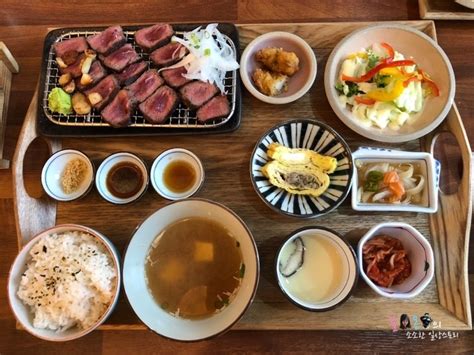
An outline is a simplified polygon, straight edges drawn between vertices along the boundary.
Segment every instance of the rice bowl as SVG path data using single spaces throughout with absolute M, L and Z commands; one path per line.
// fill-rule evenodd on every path
M 103 322 L 111 312 L 118 298 L 120 285 L 120 274 L 117 254 L 112 244 L 101 234 L 89 228 L 76 225 L 60 225 L 41 233 L 32 239 L 20 252 L 11 268 L 8 287 L 10 305 L 16 317 L 23 327 L 32 334 L 42 339 L 54 341 L 63 341 L 75 339 L 90 332 Z

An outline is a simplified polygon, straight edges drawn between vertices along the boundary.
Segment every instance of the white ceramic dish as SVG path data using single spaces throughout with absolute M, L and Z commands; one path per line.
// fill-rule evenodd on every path
M 204 181 L 205 174 L 203 166 L 199 158 L 195 154 L 188 150 L 181 148 L 173 148 L 175 149 L 170 149 L 160 154 L 154 161 L 151 168 L 150 177 L 152 185 L 157 193 L 163 197 L 170 200 L 177 200 L 190 197 L 198 191 L 202 185 Z M 189 190 L 179 193 L 174 192 L 167 188 L 163 180 L 164 180 L 163 176 L 166 166 L 174 161 L 186 161 L 192 166 L 196 174 L 196 179 L 194 185 Z
M 86 195 L 92 187 L 94 180 L 94 167 L 88 156 L 80 151 L 71 149 L 65 149 L 57 152 L 49 158 L 43 167 L 41 177 L 41 181 L 44 191 L 52 198 L 59 201 L 72 201 L 80 198 Z M 61 176 L 68 162 L 77 158 L 81 159 L 87 166 L 87 170 L 85 178 L 77 190 L 70 194 L 66 194 L 63 190 L 61 184 Z
M 433 131 L 445 118 L 453 103 L 455 92 L 455 77 L 450 61 L 439 45 L 427 35 L 411 27 L 394 24 L 381 24 L 354 31 L 342 40 L 334 49 L 329 57 L 326 65 L 324 78 L 326 95 L 331 106 L 335 113 L 346 125 L 359 134 L 370 139 L 385 142 L 404 142 L 419 138 Z M 431 75 L 432 79 L 437 83 L 440 89 L 440 96 L 427 98 L 423 110 L 410 118 L 408 122 L 397 131 L 389 128 L 382 129 L 375 127 L 364 127 L 357 122 L 348 108 L 340 103 L 335 86 L 342 62 L 350 54 L 377 43 L 387 42 L 397 51 L 401 53 L 407 58 L 412 57 L 421 68 Z
M 311 87 L 316 77 L 317 71 L 317 64 L 316 57 L 311 47 L 300 37 L 291 33 L 278 31 L 264 34 L 256 38 L 247 45 L 241 57 L 240 66 L 240 73 L 243 84 L 252 95 L 261 101 L 272 104 L 285 104 L 295 101 L 303 96 Z M 261 67 L 254 57 L 259 50 L 268 47 L 275 47 L 294 52 L 298 57 L 300 61 L 299 66 L 299 71 L 289 78 L 287 93 L 286 92 L 274 97 L 268 96 L 260 92 L 255 86 L 252 79 L 252 74 L 256 68 Z
M 292 233 L 281 246 L 277 253 L 275 265 L 275 271 L 279 287 L 285 296 L 294 304 L 303 309 L 310 311 L 327 311 L 333 309 L 346 301 L 351 295 L 357 283 L 358 277 L 358 269 L 356 257 L 354 250 L 347 241 L 335 232 L 328 228 L 322 227 L 304 227 Z M 317 235 L 330 241 L 336 248 L 341 256 L 341 259 L 345 261 L 341 266 L 343 277 L 341 278 L 342 282 L 338 287 L 334 297 L 320 303 L 311 303 L 291 294 L 286 285 L 285 278 L 279 270 L 279 266 L 282 253 L 281 252 L 284 247 L 299 237 L 309 236 L 312 235 Z
M 377 293 L 382 296 L 390 298 L 403 299 L 413 298 L 422 292 L 431 281 L 434 274 L 434 257 L 431 245 L 421 233 L 413 227 L 405 223 L 393 222 L 379 224 L 370 229 L 360 240 L 358 244 L 358 260 L 360 273 L 369 286 Z M 411 275 L 401 284 L 387 288 L 376 285 L 366 274 L 364 270 L 362 250 L 365 243 L 373 237 L 379 235 L 386 235 L 397 239 L 401 241 L 410 261 L 412 269 Z
M 211 201 L 199 199 L 188 199 L 170 203 L 152 214 L 139 226 L 131 239 L 125 254 L 123 265 L 123 279 L 125 292 L 133 310 L 145 325 L 155 332 L 165 337 L 181 341 L 194 341 L 206 339 L 222 333 L 229 329 L 239 320 L 251 303 L 255 294 L 259 277 L 259 261 L 257 248 L 251 233 L 245 224 L 234 212 L 222 205 Z M 151 244 L 158 234 L 169 225 L 177 221 L 189 217 L 204 217 L 217 221 L 228 229 L 232 235 L 240 244 L 245 269 L 245 273 L 240 287 L 234 300 L 222 311 L 205 319 L 191 320 L 175 317 L 161 308 L 155 301 L 146 284 L 145 262 Z
M 10 270 L 8 285 L 8 294 L 10 306 L 16 318 L 23 328 L 31 334 L 44 340 L 60 342 L 61 341 L 67 341 L 79 338 L 89 333 L 103 323 L 112 312 L 117 302 L 119 296 L 121 283 L 120 268 L 120 258 L 113 244 L 102 234 L 90 228 L 83 226 L 71 224 L 62 224 L 46 230 L 38 234 L 23 247 L 17 256 Z M 93 236 L 101 242 L 109 253 L 113 262 L 117 277 L 115 283 L 115 292 L 111 303 L 103 315 L 94 325 L 87 329 L 72 328 L 61 332 L 45 329 L 40 329 L 33 327 L 33 316 L 30 311 L 30 307 L 25 305 L 17 296 L 17 291 L 20 283 L 21 275 L 25 271 L 25 266 L 29 259 L 29 253 L 32 247 L 40 240 L 50 234 L 70 231 L 73 230 L 87 233 Z
M 433 158 L 432 154 L 424 152 L 411 152 L 394 150 L 379 148 L 373 148 L 365 147 L 358 150 L 352 154 L 354 161 L 354 173 L 352 177 L 352 192 L 351 201 L 353 209 L 359 211 L 401 211 L 414 212 L 435 213 L 438 208 L 438 195 L 440 171 L 441 167 L 439 162 Z M 359 188 L 358 162 L 370 163 L 375 162 L 404 163 L 416 162 L 421 165 L 422 174 L 425 178 L 425 186 L 422 193 L 422 200 L 420 204 L 401 204 L 379 203 L 367 203 L 359 202 L 357 196 L 357 192 Z
M 97 171 L 95 182 L 97 190 L 102 197 L 109 202 L 115 204 L 128 204 L 140 198 L 146 191 L 149 180 L 147 167 L 144 161 L 135 155 L 127 152 L 118 152 L 109 156 L 102 162 Z M 120 198 L 113 195 L 109 190 L 106 182 L 108 173 L 117 164 L 127 162 L 133 163 L 140 168 L 143 178 L 142 188 L 134 195 L 128 198 Z

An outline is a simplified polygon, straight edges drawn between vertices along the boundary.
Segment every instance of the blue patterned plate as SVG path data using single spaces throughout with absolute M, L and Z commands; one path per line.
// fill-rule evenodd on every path
M 346 142 L 328 125 L 319 121 L 307 119 L 297 119 L 281 123 L 267 131 L 257 143 L 251 156 L 250 169 L 252 183 L 257 193 L 268 206 L 281 213 L 291 216 L 305 218 L 314 218 L 330 212 L 339 206 L 347 196 L 350 189 L 353 167 L 351 151 Z M 321 196 L 317 197 L 290 194 L 284 190 L 271 185 L 267 178 L 262 174 L 261 169 L 269 160 L 266 153 L 268 145 L 274 142 L 277 142 L 289 148 L 302 148 L 311 149 L 321 154 L 335 157 L 338 162 L 337 170 L 330 175 L 330 186 Z

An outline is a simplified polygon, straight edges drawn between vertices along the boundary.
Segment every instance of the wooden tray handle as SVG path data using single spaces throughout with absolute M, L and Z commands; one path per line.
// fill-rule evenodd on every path
M 429 136 L 426 142 L 425 150 L 430 151 L 432 142 L 437 132 L 448 131 L 453 134 L 457 141 L 461 152 L 463 168 L 463 173 L 457 193 L 447 195 L 439 191 L 439 208 L 437 213 L 431 214 L 429 218 L 432 237 L 435 248 L 435 272 L 441 305 L 470 327 L 472 327 L 472 323 L 469 298 L 468 261 L 469 243 L 473 205 L 474 167 L 471 148 L 457 108 L 454 104 L 445 121 L 439 130 Z
M 56 217 L 56 202 L 50 198 L 45 194 L 38 199 L 30 197 L 25 188 L 23 171 L 25 155 L 30 145 L 38 136 L 36 124 L 38 88 L 37 88 L 27 111 L 17 143 L 12 164 L 13 190 L 15 203 L 14 210 L 16 227 L 19 250 L 33 237 L 40 232 L 55 225 Z M 61 143 L 57 140 L 43 137 L 49 148 L 51 153 L 61 149 Z

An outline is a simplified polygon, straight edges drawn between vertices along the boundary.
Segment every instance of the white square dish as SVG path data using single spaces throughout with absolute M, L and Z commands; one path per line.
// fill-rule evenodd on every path
M 355 169 L 352 178 L 352 194 L 351 201 L 353 209 L 359 211 L 401 211 L 414 212 L 435 213 L 438 208 L 438 194 L 439 180 L 441 165 L 430 153 L 424 152 L 415 152 L 401 151 L 381 148 L 363 147 L 353 153 L 353 157 Z M 420 204 L 382 203 L 366 203 L 358 201 L 359 177 L 359 170 L 357 167 L 361 161 L 366 163 L 375 162 L 405 163 L 416 162 L 420 163 L 421 173 L 425 178 L 426 185 L 422 193 L 422 200 Z

